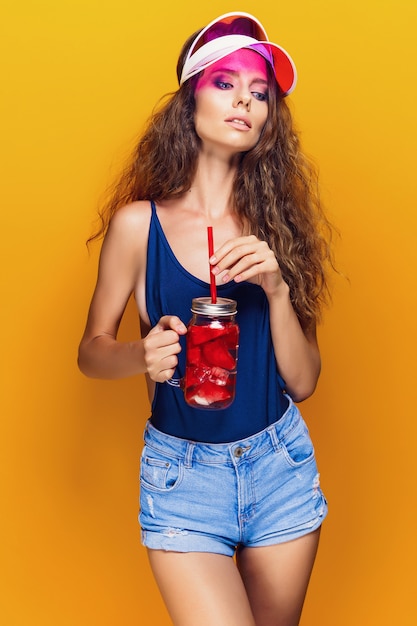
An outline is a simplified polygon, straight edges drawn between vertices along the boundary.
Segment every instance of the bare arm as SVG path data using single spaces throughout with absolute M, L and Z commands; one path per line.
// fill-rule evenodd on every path
M 288 285 L 283 281 L 280 287 L 275 293 L 268 296 L 270 310 L 271 332 L 278 368 L 285 381 L 288 392 L 295 401 L 301 401 L 312 395 L 316 387 L 321 368 L 321 362 L 315 326 L 307 331 L 302 328 L 290 301 Z
M 288 285 L 284 282 L 275 256 L 267 244 L 258 240 L 255 236 L 235 238 L 227 242 L 215 252 L 215 256 L 210 260 L 215 274 L 223 273 L 223 283 L 233 279 L 237 282 L 249 281 L 259 285 L 264 289 L 269 302 L 271 333 L 278 369 L 285 381 L 288 392 L 295 401 L 301 401 L 313 394 L 320 373 L 321 363 L 315 328 L 306 331 L 302 328 L 290 301 Z
M 161 382 L 171 377 L 177 363 L 177 355 L 180 350 L 179 335 L 187 332 L 184 325 L 176 316 L 164 316 L 159 322 L 145 337 L 126 342 L 117 341 L 118 329 L 129 298 L 138 285 L 144 284 L 147 236 L 149 228 L 149 214 L 138 202 L 119 210 L 113 218 L 103 244 L 100 259 L 97 283 L 90 307 L 85 331 L 80 343 L 78 361 L 80 370 L 89 377 L 109 379 L 116 379 L 144 373 L 148 373 L 152 380 Z

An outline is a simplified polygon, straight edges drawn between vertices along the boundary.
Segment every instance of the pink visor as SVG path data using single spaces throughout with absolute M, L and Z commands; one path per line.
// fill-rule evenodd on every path
M 239 12 L 237 13 L 228 13 L 215 19 L 199 33 L 190 48 L 185 60 L 180 81 L 181 85 L 190 78 L 219 60 L 236 51 L 245 48 L 253 49 L 260 54 L 269 62 L 273 69 L 278 83 L 284 95 L 291 93 L 295 87 L 297 80 L 297 74 L 295 65 L 290 56 L 283 48 L 269 41 L 266 33 L 260 22 L 248 13 Z

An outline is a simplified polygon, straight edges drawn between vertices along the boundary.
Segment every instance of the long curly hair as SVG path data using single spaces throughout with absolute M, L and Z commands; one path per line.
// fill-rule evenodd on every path
M 291 112 L 275 79 L 272 68 L 268 66 L 268 117 L 257 144 L 250 150 L 240 155 L 232 192 L 232 206 L 242 224 L 243 233 L 250 233 L 267 242 L 276 255 L 284 279 L 289 285 L 291 302 L 302 325 L 306 327 L 319 321 L 323 307 L 330 299 L 328 271 L 333 265 L 331 246 L 333 228 L 324 213 L 320 199 L 317 170 L 313 163 L 301 150 L 299 137 L 294 127 Z M 194 125 L 195 100 L 194 95 L 198 75 L 189 79 L 175 92 L 162 99 L 150 118 L 125 169 L 112 189 L 110 197 L 100 212 L 101 225 L 88 241 L 104 236 L 114 213 L 123 206 L 134 201 L 152 199 L 156 202 L 183 196 L 191 187 L 197 166 L 200 144 Z M 177 77 L 181 74 L 184 58 L 198 31 L 184 43 L 177 65 Z

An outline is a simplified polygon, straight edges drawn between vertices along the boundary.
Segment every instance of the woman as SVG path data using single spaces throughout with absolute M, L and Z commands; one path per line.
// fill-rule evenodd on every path
M 269 42 L 261 23 L 246 13 L 222 15 L 186 42 L 177 65 L 180 87 L 150 120 L 133 157 L 102 217 L 104 238 L 97 282 L 79 352 L 79 367 L 89 377 L 116 378 L 145 373 L 153 410 L 145 431 L 145 443 L 141 464 L 141 514 L 142 538 L 157 582 L 174 624 L 182 626 L 291 626 L 298 625 L 327 507 L 320 488 L 312 443 L 296 404 L 313 394 L 321 370 L 315 327 L 327 294 L 326 266 L 329 261 L 329 225 L 321 210 L 313 169 L 302 155 L 285 98 L 296 85 L 296 68 L 284 49 Z M 218 295 L 237 300 L 240 341 L 236 397 L 230 408 L 209 411 L 186 405 L 182 390 L 172 382 L 184 375 L 184 345 L 192 298 L 210 295 L 207 256 L 207 228 L 212 225 L 216 246 L 209 265 L 216 279 Z M 141 339 L 123 343 L 117 340 L 117 331 L 130 294 L 134 293 L 141 322 Z

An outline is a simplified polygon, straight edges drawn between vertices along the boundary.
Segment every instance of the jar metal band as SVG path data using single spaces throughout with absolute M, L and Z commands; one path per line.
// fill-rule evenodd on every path
M 217 298 L 217 302 L 213 303 L 210 297 L 199 297 L 192 300 L 191 311 L 196 314 L 214 316 L 223 316 L 236 314 L 237 310 L 236 307 L 238 303 L 234 300 L 226 298 Z

